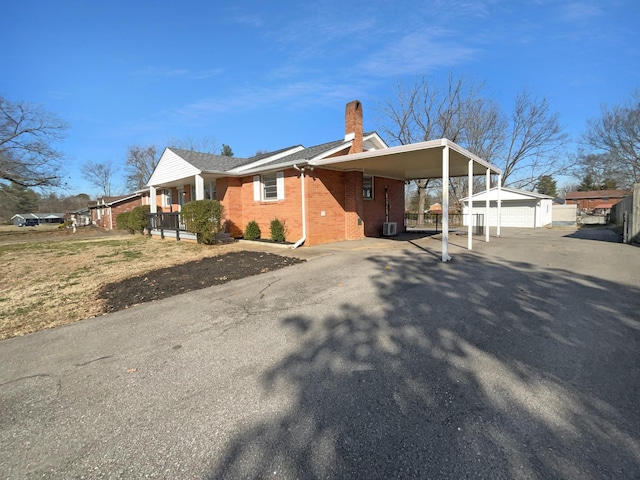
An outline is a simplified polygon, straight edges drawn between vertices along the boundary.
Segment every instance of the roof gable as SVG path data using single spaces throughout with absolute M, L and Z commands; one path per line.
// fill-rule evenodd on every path
M 177 179 L 200 174 L 201 170 L 183 158 L 171 149 L 167 147 L 164 151 L 146 186 L 159 185 L 173 181 Z

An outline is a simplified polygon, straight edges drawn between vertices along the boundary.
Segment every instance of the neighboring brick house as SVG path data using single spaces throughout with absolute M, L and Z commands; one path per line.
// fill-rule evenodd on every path
M 404 179 L 375 176 L 365 171 L 342 171 L 326 166 L 314 166 L 313 162 L 366 151 L 389 149 L 384 141 L 374 132 L 363 133 L 362 103 L 354 101 L 346 105 L 344 138 L 308 148 L 298 145 L 244 159 L 207 154 L 171 148 L 165 149 L 149 181 L 151 212 L 161 208 L 163 212 L 177 212 L 187 201 L 210 198 L 219 200 L 224 207 L 228 230 L 233 237 L 241 237 L 248 223 L 254 219 L 259 225 L 264 237 L 268 237 L 271 219 L 277 218 L 284 222 L 288 240 L 301 244 L 312 245 L 342 240 L 360 239 L 366 236 L 381 236 L 384 222 L 395 222 L 399 232 L 404 229 Z
M 597 208 L 610 208 L 617 203 L 630 194 L 627 190 L 598 190 L 596 191 L 580 191 L 570 192 L 565 195 L 565 200 L 566 204 L 575 204 L 580 211 L 587 212 L 591 212 Z
M 145 190 L 126 195 L 118 196 L 101 197 L 88 205 L 91 217 L 91 223 L 99 227 L 110 230 L 117 228 L 116 219 L 119 214 L 125 212 L 130 211 L 137 206 L 149 203 L 148 192 Z

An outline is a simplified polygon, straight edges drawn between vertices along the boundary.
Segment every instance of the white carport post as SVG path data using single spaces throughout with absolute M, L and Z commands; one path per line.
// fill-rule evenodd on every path
M 497 237 L 500 237 L 501 231 L 501 191 L 502 175 L 500 174 L 498 175 L 497 190 Z
M 486 186 L 486 190 L 485 195 L 486 195 L 485 206 L 485 219 L 484 223 L 485 229 L 485 240 L 488 244 L 490 236 L 489 230 L 490 228 L 489 218 L 490 202 L 489 197 L 490 183 L 491 177 L 490 168 L 487 168 L 486 173 L 486 178 L 485 182 Z
M 443 188 L 442 221 L 442 261 L 446 262 L 452 259 L 448 254 L 449 217 L 449 147 L 445 140 L 442 155 L 442 184 Z
M 202 176 L 198 174 L 196 175 L 195 176 L 195 200 L 204 200 L 204 180 Z
M 150 186 L 150 192 L 149 190 L 150 196 L 150 213 L 157 213 L 157 204 L 156 187 L 154 186 Z
M 468 228 L 467 237 L 467 246 L 468 250 L 472 250 L 472 236 L 473 202 L 472 195 L 473 197 L 473 160 L 469 158 L 468 165 L 468 195 L 469 201 L 467 213 L 468 217 L 467 218 Z

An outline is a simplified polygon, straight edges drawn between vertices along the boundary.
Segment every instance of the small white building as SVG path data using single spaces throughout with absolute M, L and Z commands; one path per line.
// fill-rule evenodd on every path
M 539 228 L 552 224 L 552 197 L 533 192 L 502 187 L 500 191 L 501 209 L 501 227 Z M 477 215 L 485 215 L 487 192 L 483 191 L 472 196 L 473 202 L 471 212 L 474 216 L 473 225 L 478 224 Z M 498 191 L 495 187 L 489 190 L 489 226 L 497 226 L 497 209 Z M 464 206 L 463 210 L 464 222 L 466 226 L 469 212 L 469 197 L 462 199 Z M 487 225 L 485 220 L 482 224 Z

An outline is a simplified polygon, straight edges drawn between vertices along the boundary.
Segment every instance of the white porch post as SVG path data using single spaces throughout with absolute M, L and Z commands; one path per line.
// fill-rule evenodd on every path
M 488 244 L 490 236 L 489 228 L 490 229 L 489 215 L 490 207 L 489 193 L 490 187 L 491 174 L 489 168 L 487 168 L 486 173 L 486 178 L 485 182 L 486 186 L 486 190 L 485 195 L 486 195 L 485 208 L 485 223 L 484 221 L 485 229 L 485 240 Z
M 473 202 L 472 195 L 473 197 L 473 160 L 469 158 L 468 165 L 468 196 L 469 200 L 467 213 L 468 212 L 467 220 L 468 224 L 467 241 L 467 246 L 468 250 L 472 250 L 472 240 Z
M 204 200 L 204 180 L 202 176 L 198 174 L 196 175 L 195 176 L 195 200 Z
M 156 187 L 152 186 L 150 186 L 150 213 L 157 213 L 157 202 L 156 191 Z
M 500 237 L 501 231 L 501 189 L 502 175 L 500 174 L 498 175 L 497 190 L 497 237 Z
M 448 253 L 449 220 L 449 147 L 445 142 L 442 155 L 442 183 L 443 189 L 442 218 L 442 225 L 443 229 L 442 234 L 442 261 L 445 262 L 452 260 Z

